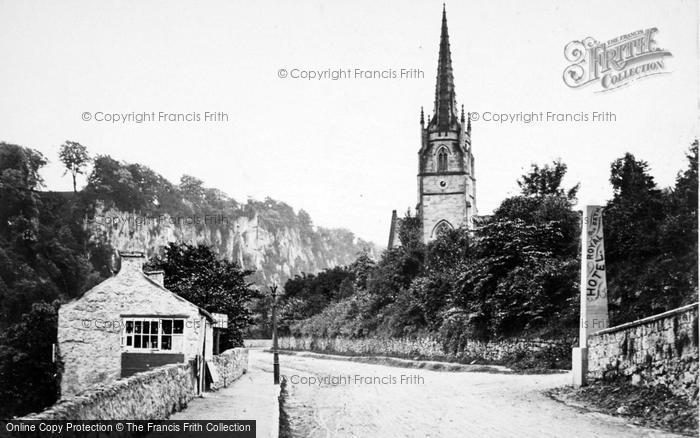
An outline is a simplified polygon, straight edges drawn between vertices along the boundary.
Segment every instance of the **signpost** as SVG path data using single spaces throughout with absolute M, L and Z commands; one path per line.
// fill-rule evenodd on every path
M 603 225 L 603 206 L 588 205 L 584 209 L 583 213 L 581 245 L 581 274 L 580 291 L 581 295 L 580 308 L 579 347 L 573 349 L 572 358 L 573 384 L 577 386 L 585 385 L 588 361 L 587 341 L 589 335 L 608 327 L 608 304 L 605 262 Z

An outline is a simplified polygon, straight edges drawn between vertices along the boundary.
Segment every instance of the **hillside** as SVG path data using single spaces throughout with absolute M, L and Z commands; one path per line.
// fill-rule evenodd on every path
M 144 166 L 118 162 L 110 157 L 103 156 L 95 158 L 94 167 L 86 188 L 77 195 L 77 202 L 83 206 L 85 215 L 83 219 L 90 241 L 101 246 L 108 245 L 112 251 L 130 248 L 143 250 L 151 257 L 169 242 L 203 243 L 212 247 L 221 256 L 229 260 L 239 262 L 243 267 L 255 270 L 254 281 L 260 286 L 273 282 L 283 284 L 287 279 L 303 272 L 311 273 L 352 262 L 363 250 L 373 255 L 375 251 L 374 245 L 356 237 L 349 230 L 315 227 L 310 217 L 303 209 L 296 213 L 288 204 L 268 198 L 263 201 L 249 200 L 245 203 L 239 203 L 219 190 L 203 187 L 202 181 L 192 176 L 183 176 L 179 185 L 172 184 L 156 172 Z
M 290 208 L 288 217 L 281 216 L 279 208 L 289 208 L 284 204 L 269 200 L 263 202 L 249 202 L 246 213 L 242 208 L 225 214 L 205 215 L 197 213 L 185 217 L 166 213 L 155 216 L 139 213 L 128 213 L 112 208 L 96 207 L 94 215 L 85 221 L 92 242 L 109 245 L 114 251 L 121 249 L 144 249 L 149 257 L 153 255 L 170 242 L 202 243 L 214 248 L 215 252 L 226 259 L 237 262 L 245 268 L 255 270 L 254 281 L 260 286 L 272 283 L 283 284 L 288 279 L 303 272 L 314 273 L 325 269 L 350 263 L 363 251 L 374 253 L 374 245 L 356 237 L 348 230 L 305 226 Z

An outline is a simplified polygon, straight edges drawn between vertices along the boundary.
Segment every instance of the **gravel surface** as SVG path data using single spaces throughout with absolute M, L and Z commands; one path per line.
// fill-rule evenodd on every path
M 273 384 L 272 369 L 272 355 L 267 360 L 249 359 L 249 370 L 228 387 L 217 391 L 203 393 L 203 397 L 198 397 L 190 401 L 186 409 L 171 415 L 170 420 L 256 420 L 256 427 L 257 437 L 267 437 L 272 436 L 276 426 L 274 416 L 275 412 L 278 408 L 277 397 L 279 393 L 279 388 Z M 176 436 L 184 438 L 188 436 L 185 432 Z M 202 434 L 191 434 L 196 437 Z M 256 350 L 250 350 L 251 355 Z
M 562 404 L 544 395 L 544 390 L 569 384 L 570 374 L 529 375 L 474 372 L 454 372 L 411 369 L 338 360 L 326 360 L 304 355 L 280 355 L 281 373 L 288 378 L 286 411 L 289 415 L 292 434 L 296 437 L 613 437 L 672 437 L 677 435 L 636 426 L 622 419 Z M 272 370 L 272 355 L 266 352 L 250 350 L 251 366 L 268 373 Z

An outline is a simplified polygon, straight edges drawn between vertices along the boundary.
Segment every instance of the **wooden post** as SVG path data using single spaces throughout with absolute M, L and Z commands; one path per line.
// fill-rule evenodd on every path
M 272 339 L 273 361 L 273 381 L 275 385 L 279 384 L 279 362 L 278 351 L 277 332 L 276 309 L 276 299 L 277 285 L 269 286 L 271 292 L 272 300 Z

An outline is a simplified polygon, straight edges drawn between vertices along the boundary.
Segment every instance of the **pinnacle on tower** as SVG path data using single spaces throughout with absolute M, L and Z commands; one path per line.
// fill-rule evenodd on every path
M 442 24 L 440 41 L 438 65 L 434 112 L 435 114 L 433 122 L 441 130 L 448 130 L 452 122 L 457 116 L 454 81 L 446 16 L 445 4 L 443 4 Z

